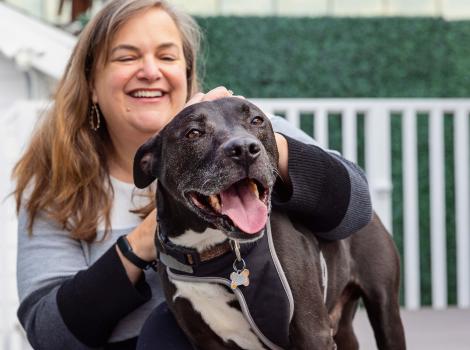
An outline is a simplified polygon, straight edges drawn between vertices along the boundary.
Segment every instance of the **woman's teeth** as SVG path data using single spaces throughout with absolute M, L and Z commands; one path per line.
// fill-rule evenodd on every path
M 163 95 L 162 91 L 136 91 L 131 93 L 132 96 L 138 98 L 151 98 L 160 97 Z

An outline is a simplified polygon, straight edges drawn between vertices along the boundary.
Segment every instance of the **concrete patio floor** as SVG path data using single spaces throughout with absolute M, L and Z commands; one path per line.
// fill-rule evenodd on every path
M 402 310 L 401 314 L 405 329 L 405 333 L 407 342 L 407 349 L 412 350 L 470 350 L 470 309 L 448 309 L 440 311 L 428 309 L 421 309 L 423 310 L 413 311 Z M 357 314 L 354 323 L 356 334 L 358 338 L 361 350 L 375 350 L 377 349 L 371 327 L 364 309 L 360 309 Z

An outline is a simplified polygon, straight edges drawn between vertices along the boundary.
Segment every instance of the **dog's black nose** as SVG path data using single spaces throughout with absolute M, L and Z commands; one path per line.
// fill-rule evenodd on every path
M 240 137 L 229 140 L 225 143 L 223 147 L 225 154 L 233 160 L 238 163 L 249 165 L 253 163 L 257 158 L 260 154 L 261 150 L 261 146 L 260 142 L 256 139 L 249 137 Z

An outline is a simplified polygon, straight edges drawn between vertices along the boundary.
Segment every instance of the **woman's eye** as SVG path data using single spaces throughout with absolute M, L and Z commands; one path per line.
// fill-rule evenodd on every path
M 125 56 L 117 58 L 117 61 L 122 62 L 127 62 L 131 61 L 135 59 L 133 56 Z
M 200 130 L 196 129 L 191 129 L 188 133 L 187 131 L 186 137 L 189 139 L 195 139 L 200 137 L 201 135 L 202 137 L 202 132 Z
M 161 59 L 165 61 L 174 61 L 175 59 L 175 57 L 174 56 L 164 55 L 166 56 L 162 56 Z
M 264 120 L 264 119 L 258 116 L 254 117 L 251 121 L 251 124 L 254 125 L 259 125 L 263 124 Z

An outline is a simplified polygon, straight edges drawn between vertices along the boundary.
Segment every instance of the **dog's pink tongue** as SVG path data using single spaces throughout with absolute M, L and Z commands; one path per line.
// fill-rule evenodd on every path
M 266 225 L 267 217 L 267 209 L 265 205 L 249 188 L 248 184 L 245 181 L 234 185 L 221 193 L 222 214 L 227 215 L 239 229 L 246 233 L 251 234 L 257 233 Z

